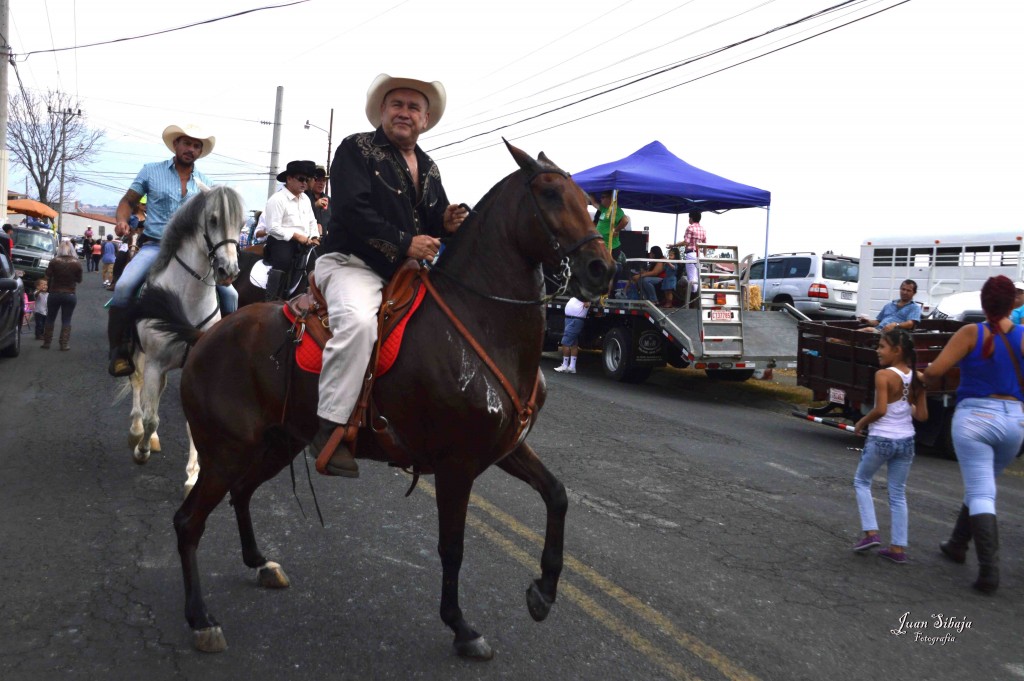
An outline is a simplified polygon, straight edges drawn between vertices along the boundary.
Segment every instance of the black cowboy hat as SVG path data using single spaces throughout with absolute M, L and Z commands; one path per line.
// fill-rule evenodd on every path
M 308 177 L 313 177 L 316 171 L 316 166 L 314 162 L 310 160 L 289 161 L 285 170 L 276 176 L 277 182 L 285 182 L 288 176 L 296 176 L 300 175 Z
M 314 175 L 315 178 L 323 178 L 325 179 L 329 177 L 328 173 L 323 165 L 316 165 Z

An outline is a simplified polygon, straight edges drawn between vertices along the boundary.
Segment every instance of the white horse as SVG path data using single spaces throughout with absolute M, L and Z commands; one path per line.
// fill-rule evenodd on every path
M 239 192 L 227 187 L 215 187 L 192 197 L 174 215 L 166 227 L 161 243 L 160 252 L 147 277 L 145 290 L 135 309 L 137 341 L 134 357 L 135 371 L 121 393 L 131 390 L 133 399 L 129 440 L 134 462 L 146 464 L 152 451 L 160 451 L 159 439 L 156 433 L 159 423 L 158 411 L 160 398 L 166 386 L 167 372 L 182 367 L 188 350 L 187 343 L 172 340 L 172 335 L 159 327 L 161 323 L 149 318 L 155 306 L 170 305 L 180 308 L 194 331 L 206 330 L 221 318 L 216 284 L 229 285 L 239 272 L 238 238 L 245 219 L 243 203 Z M 196 450 L 189 431 L 189 459 L 186 469 L 185 496 L 195 484 L 199 469 Z

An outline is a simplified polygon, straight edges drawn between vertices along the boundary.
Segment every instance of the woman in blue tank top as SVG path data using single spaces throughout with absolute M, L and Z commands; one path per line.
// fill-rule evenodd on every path
M 939 546 L 944 555 L 958 563 L 964 563 L 969 541 L 974 538 L 980 570 L 974 588 L 986 593 L 997 590 L 999 582 L 999 546 L 996 516 L 996 478 L 1018 453 L 1024 440 L 1024 393 L 1019 370 L 1024 360 L 1024 328 L 1013 324 L 1008 317 L 1013 307 L 1016 288 L 1008 278 L 1000 275 L 987 280 L 981 291 L 982 306 L 987 319 L 986 323 L 966 325 L 957 331 L 937 358 L 923 373 L 926 384 L 936 380 L 958 363 L 960 367 L 960 381 L 956 396 L 957 404 L 952 424 L 953 441 L 964 484 L 963 505 L 950 538 Z

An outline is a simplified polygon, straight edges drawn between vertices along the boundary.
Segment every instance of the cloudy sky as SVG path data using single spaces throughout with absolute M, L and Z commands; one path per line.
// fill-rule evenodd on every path
M 772 192 L 769 252 L 805 250 L 858 254 L 861 241 L 883 235 L 1021 231 L 1017 209 L 1022 183 L 1024 23 L 1010 0 L 868 0 L 847 3 L 805 0 L 520 0 L 514 4 L 444 0 L 335 1 L 233 0 L 144 3 L 115 0 L 11 0 L 10 39 L 17 64 L 10 91 L 60 89 L 78 98 L 89 125 L 106 130 L 106 142 L 73 197 L 94 204 L 115 204 L 142 164 L 169 155 L 158 135 L 170 123 L 198 122 L 217 136 L 216 152 L 199 166 L 216 181 L 238 187 L 250 208 L 262 208 L 266 191 L 276 87 L 284 87 L 280 158 L 326 160 L 329 122 L 333 109 L 333 142 L 369 127 L 363 112 L 367 86 L 379 72 L 443 81 L 448 91 L 448 112 L 420 144 L 438 161 L 451 200 L 472 204 L 515 167 L 499 139 L 504 136 L 533 155 L 542 151 L 571 173 L 620 158 L 656 139 L 692 165 Z M 743 253 L 765 252 L 765 210 L 749 209 L 704 219 L 713 241 L 739 244 Z M 634 212 L 634 227 L 651 226 L 653 244 L 672 240 L 675 216 Z M 144 38 L 91 47 L 95 43 L 159 32 L 264 7 L 258 11 Z M 12 167 L 11 188 L 24 189 L 24 174 Z

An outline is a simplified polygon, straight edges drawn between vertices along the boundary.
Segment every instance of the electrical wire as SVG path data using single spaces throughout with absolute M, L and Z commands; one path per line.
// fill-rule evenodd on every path
M 305 3 L 311 0 L 294 0 L 290 2 L 259 7 L 176 27 L 149 33 L 81 45 L 43 50 L 29 51 L 20 56 L 25 60 L 34 54 L 53 53 L 71 50 L 76 50 L 105 45 L 113 44 L 166 34 L 241 16 L 256 12 L 282 8 Z

